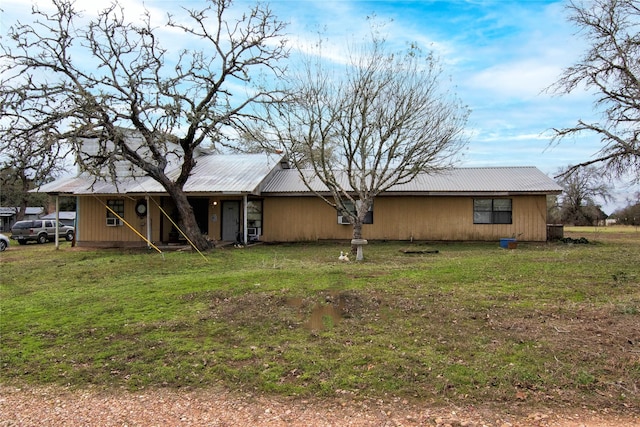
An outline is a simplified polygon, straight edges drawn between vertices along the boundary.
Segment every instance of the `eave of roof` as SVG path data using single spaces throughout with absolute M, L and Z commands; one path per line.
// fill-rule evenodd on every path
M 304 183 L 295 169 L 278 169 L 276 166 L 282 159 L 262 154 L 249 154 L 245 155 L 207 155 L 198 158 L 196 166 L 183 190 L 190 194 L 261 194 L 271 196 L 307 196 L 313 194 Z M 504 196 L 522 194 L 561 194 L 562 188 L 549 177 L 535 167 L 491 167 L 487 168 L 457 168 L 436 174 L 420 174 L 408 183 L 396 185 L 381 195 L 423 196 L 428 195 L 474 196 L 478 195 L 495 196 Z M 68 194 L 72 195 L 147 194 L 166 194 L 164 188 L 150 177 L 132 177 L 128 179 L 121 179 L 117 185 L 103 180 L 95 181 L 95 178 L 88 175 L 82 175 L 78 177 L 60 179 L 40 187 L 37 192 Z M 314 191 L 329 194 L 325 185 L 308 170 L 304 170 Z M 342 186 L 347 189 L 348 183 L 345 174 L 338 174 Z M 175 178 L 178 171 L 173 170 L 170 176 Z
M 410 182 L 393 186 L 386 192 L 380 195 L 455 195 L 459 196 L 474 195 L 559 194 L 563 189 L 550 178 L 535 167 L 491 167 L 489 168 L 456 168 L 436 174 L 420 174 Z M 309 194 L 309 190 L 300 177 L 298 170 L 278 170 L 263 189 L 262 194 L 267 195 L 286 195 L 291 196 Z M 322 193 L 329 191 L 318 178 L 313 176 L 312 171 L 304 171 L 313 190 Z M 348 182 L 344 174 L 337 174 L 342 188 L 348 188 Z

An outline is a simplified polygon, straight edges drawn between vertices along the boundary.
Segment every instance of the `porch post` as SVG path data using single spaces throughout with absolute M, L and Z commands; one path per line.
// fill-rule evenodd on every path
M 245 247 L 248 243 L 248 232 L 247 227 L 248 223 L 247 219 L 248 207 L 248 198 L 247 194 L 244 194 L 243 197 L 243 240 Z
M 56 193 L 55 202 L 56 215 L 55 218 L 56 222 L 55 231 L 55 249 L 58 250 L 59 248 L 59 193 Z
M 146 205 L 147 209 L 146 210 L 146 218 L 145 216 L 146 223 L 147 245 L 148 248 L 152 247 L 151 246 L 151 233 L 150 212 L 150 208 L 149 197 L 147 194 L 145 197 Z

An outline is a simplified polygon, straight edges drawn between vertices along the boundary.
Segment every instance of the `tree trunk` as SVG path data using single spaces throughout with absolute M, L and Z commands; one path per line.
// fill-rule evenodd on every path
M 352 239 L 362 239 L 362 226 L 363 224 L 361 220 L 356 220 L 353 225 L 353 230 Z M 355 245 L 351 245 L 351 253 L 355 255 L 357 251 L 357 246 Z
M 168 192 L 176 207 L 179 217 L 178 223 L 182 231 L 198 250 L 206 250 L 210 247 L 207 239 L 201 231 L 198 225 L 192 208 L 184 191 L 178 186 L 174 184 L 167 189 Z
M 26 209 L 28 206 L 28 201 L 29 203 L 28 197 L 29 185 L 26 177 L 22 177 L 21 182 L 21 190 L 20 205 L 16 213 L 16 221 L 20 221 L 24 219 L 26 214 Z

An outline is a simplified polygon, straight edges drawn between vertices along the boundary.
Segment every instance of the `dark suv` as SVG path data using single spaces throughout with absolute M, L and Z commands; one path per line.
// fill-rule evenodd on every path
M 50 240 L 54 240 L 56 231 L 56 220 L 27 220 L 16 222 L 11 229 L 11 238 L 18 241 L 18 243 L 22 245 L 31 240 L 40 243 L 45 243 Z M 73 240 L 74 234 L 74 228 L 59 223 L 59 237 L 64 238 L 68 241 Z

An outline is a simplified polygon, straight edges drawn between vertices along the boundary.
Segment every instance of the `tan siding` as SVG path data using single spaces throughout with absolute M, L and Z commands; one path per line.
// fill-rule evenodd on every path
M 208 219 L 209 217 L 208 236 L 209 238 L 215 241 L 221 240 L 221 198 L 214 198 L 210 200 L 209 206 Z M 215 200 L 215 205 L 213 204 Z
M 148 203 L 147 202 L 151 229 L 151 241 L 158 244 L 161 240 L 160 232 L 161 226 L 160 226 L 163 216 L 159 209 L 158 210 L 157 204 L 160 204 L 160 197 L 150 197 Z M 146 237 L 146 224 L 142 220 L 139 228 L 143 228 L 145 230 L 142 234 Z M 135 200 L 133 203 L 134 207 L 132 208 L 135 209 Z
M 385 196 L 376 198 L 374 205 L 374 224 L 363 226 L 363 237 L 374 240 L 490 240 L 516 236 L 523 241 L 546 241 L 546 196 L 513 196 L 513 224 L 497 225 L 473 224 L 473 197 L 407 197 Z M 263 241 L 311 241 L 327 239 L 346 240 L 352 237 L 352 226 L 337 224 L 337 211 L 316 197 L 266 197 L 263 201 Z M 130 246 L 146 246 L 145 241 L 126 226 L 106 227 L 106 200 L 113 197 L 78 197 L 78 232 L 78 245 Z M 161 215 L 155 203 L 149 202 L 149 209 L 153 242 L 167 241 L 171 223 Z M 138 217 L 134 211 L 136 199 L 125 198 L 125 218 L 137 231 L 146 236 L 146 219 Z M 210 199 L 219 202 L 215 205 L 209 204 L 209 237 L 219 239 L 220 232 L 220 208 L 223 198 Z M 170 202 L 165 198 L 165 210 L 171 214 Z M 159 235 L 162 221 L 163 237 Z
M 146 246 L 146 242 L 126 225 L 118 226 L 106 226 L 106 200 L 118 198 L 116 197 L 78 197 L 78 208 L 77 241 L 80 246 L 94 244 L 106 246 Z M 146 218 L 141 218 L 136 215 L 135 210 L 136 199 L 122 198 L 124 202 L 124 219 L 139 233 L 146 237 L 147 233 Z M 152 234 L 152 242 L 159 242 L 159 229 L 160 219 L 159 212 L 154 203 L 150 200 L 149 207 Z
M 378 197 L 374 204 L 374 224 L 363 226 L 363 237 L 374 240 L 497 240 L 501 238 L 515 236 L 524 241 L 546 241 L 546 196 L 512 196 L 513 223 L 501 225 L 473 224 L 473 197 L 415 197 Z M 271 197 L 265 199 L 263 241 L 304 241 L 322 239 L 351 239 L 351 226 L 337 225 L 337 216 L 336 211 L 318 198 L 308 197 Z
M 351 226 L 338 224 L 336 210 L 317 197 L 270 197 L 264 199 L 263 212 L 263 219 L 264 223 L 262 239 L 266 241 L 311 241 L 321 239 L 351 239 L 352 231 Z
M 78 197 L 78 245 L 83 246 L 147 246 L 146 242 L 126 225 L 112 227 L 106 226 L 106 201 L 117 197 L 88 197 Z M 172 223 L 160 210 L 153 200 L 157 201 L 167 215 L 173 215 L 175 208 L 170 198 L 164 197 L 154 197 L 148 204 L 149 217 L 151 222 L 151 234 L 153 243 L 166 242 L 170 241 L 170 233 L 173 227 Z M 214 197 L 208 198 L 208 209 L 207 213 L 208 229 L 208 236 L 214 240 L 219 240 L 221 231 L 221 203 L 225 200 L 242 200 L 237 197 Z M 146 219 L 138 217 L 135 212 L 135 205 L 138 198 L 123 197 L 125 204 L 125 212 L 124 219 L 136 230 L 146 237 L 147 236 Z M 217 204 L 213 204 L 215 200 Z

